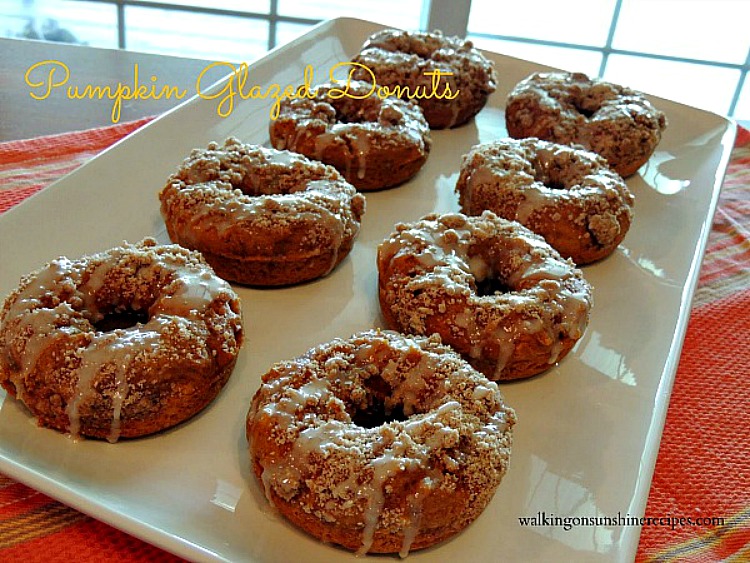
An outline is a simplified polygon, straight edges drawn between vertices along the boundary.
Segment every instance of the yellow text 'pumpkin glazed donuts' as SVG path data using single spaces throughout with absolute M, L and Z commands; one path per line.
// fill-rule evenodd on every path
M 522 140 L 506 139 L 474 146 L 463 158 L 459 176 L 456 186 L 462 211 L 471 215 L 479 215 L 487 209 L 504 218 L 517 221 L 539 234 L 564 257 L 570 258 L 578 265 L 590 263 L 608 256 L 623 240 L 631 225 L 634 198 L 621 177 L 610 169 L 603 158 L 590 151 L 531 138 Z
M 115 440 L 147 435 L 173 426 L 195 415 L 215 398 L 233 371 L 243 338 L 239 299 L 227 283 L 216 276 L 199 254 L 174 245 L 159 246 L 150 238 L 136 245 L 127 245 L 74 260 L 62 257 L 23 278 L 18 288 L 6 298 L 0 317 L 0 384 L 28 408 L 41 425 L 78 436 Z
M 496 384 L 487 380 L 436 337 L 410 337 L 391 331 L 370 331 L 320 345 L 295 360 L 277 363 L 270 369 L 254 397 L 247 418 L 247 434 L 252 467 L 269 500 L 290 522 L 321 540 L 360 553 L 401 553 L 428 547 L 456 535 L 479 516 L 493 496 L 508 467 L 515 413 L 506 406 Z
M 587 325 L 592 302 L 591 287 L 570 261 L 564 259 L 538 235 L 516 222 L 507 221 L 486 210 L 481 216 L 473 217 L 460 214 L 430 215 L 417 222 L 397 225 L 396 231 L 378 247 L 379 294 L 382 313 L 389 327 L 409 333 L 426 335 L 437 333 L 477 369 L 494 381 L 528 377 L 542 372 L 564 357 L 583 334 Z
M 219 276 L 243 285 L 276 286 L 299 283 L 327 275 L 347 256 L 358 233 L 365 206 L 364 197 L 333 168 L 295 153 L 246 144 L 229 138 L 223 146 L 213 142 L 205 149 L 195 149 L 160 192 L 161 212 L 171 240 L 183 246 L 200 251 Z
M 519 83 L 509 94 L 506 106 L 506 125 L 510 136 L 517 138 L 534 137 L 562 144 L 577 144 L 602 156 L 616 172 L 625 177 L 634 174 L 652 155 L 667 125 L 666 117 L 642 94 L 629 88 L 577 73 L 557 72 L 553 73 L 535 73 Z
M 497 78 L 493 62 L 488 59 L 467 40 L 457 37 L 445 36 L 439 32 L 409 32 L 393 29 L 386 29 L 375 33 L 369 37 L 352 61 L 363 66 L 353 71 L 353 76 L 360 80 L 374 82 L 393 91 L 397 90 L 404 96 L 412 96 L 422 109 L 426 119 L 432 129 L 440 129 L 456 127 L 466 123 L 484 107 L 490 94 L 496 90 Z
M 333 166 L 360 191 L 378 190 L 395 186 L 405 182 L 417 173 L 426 161 L 431 147 L 430 131 L 419 107 L 409 102 L 393 97 L 382 99 L 372 93 L 372 85 L 350 80 L 347 84 L 324 84 L 314 87 L 315 96 L 282 100 L 279 117 L 270 123 L 271 144 L 278 149 L 287 149 Z

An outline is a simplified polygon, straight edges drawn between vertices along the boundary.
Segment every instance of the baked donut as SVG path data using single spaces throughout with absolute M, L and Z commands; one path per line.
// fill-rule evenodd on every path
M 234 367 L 243 339 L 240 302 L 231 287 L 215 275 L 199 254 L 174 245 L 159 245 L 151 238 L 134 245 L 130 244 L 77 259 L 59 258 L 23 278 L 18 288 L 6 298 L 0 317 L 0 384 L 27 407 L 41 425 L 72 435 L 114 440 L 156 433 L 188 419 L 208 405 L 224 386 Z
M 623 240 L 631 224 L 634 198 L 621 177 L 610 169 L 603 158 L 589 151 L 531 138 L 522 140 L 506 139 L 475 146 L 464 156 L 456 187 L 462 212 L 471 215 L 479 215 L 487 209 L 504 218 L 517 221 L 539 234 L 565 258 L 570 258 L 578 265 L 590 263 L 608 256 Z
M 388 326 L 412 334 L 438 334 L 474 367 L 493 380 L 507 380 L 528 377 L 544 371 L 564 357 L 582 335 L 587 325 L 592 298 L 590 286 L 570 261 L 564 259 L 538 235 L 517 223 L 500 218 L 486 210 L 481 216 L 473 217 L 460 214 L 430 215 L 414 223 L 396 225 L 396 231 L 378 247 L 379 294 L 381 310 Z
M 497 78 L 493 63 L 474 47 L 472 42 L 457 37 L 445 36 L 439 32 L 409 32 L 393 29 L 385 29 L 370 35 L 352 62 L 364 66 L 353 69 L 352 77 L 382 86 L 418 102 L 431 129 L 452 128 L 466 123 L 484 107 L 489 96 L 496 88 Z
M 667 124 L 665 114 L 654 107 L 644 95 L 629 88 L 614 84 L 579 73 L 555 72 L 532 74 L 515 86 L 508 96 L 505 115 L 509 135 L 516 138 L 534 137 L 563 144 L 578 144 L 604 157 L 615 171 L 624 177 L 634 174 L 652 155 Z
M 272 286 L 295 284 L 327 275 L 347 256 L 359 231 L 366 200 L 334 168 L 308 159 L 298 154 L 245 144 L 230 137 L 222 147 L 213 141 L 205 150 L 194 150 L 160 192 L 161 213 L 172 241 L 188 248 L 199 250 L 218 275 L 227 280 L 249 285 Z
M 391 331 L 369 331 L 318 346 L 295 360 L 275 364 L 265 376 L 252 401 L 247 418 L 247 435 L 252 467 L 270 503 L 294 525 L 323 541 L 360 553 L 401 553 L 424 548 L 454 536 L 477 518 L 490 501 L 508 467 L 515 413 L 505 405 L 497 386 L 478 373 L 436 337 L 410 337 Z
M 350 80 L 345 84 L 328 83 L 315 87 L 315 97 L 286 98 L 281 102 L 279 117 L 270 123 L 270 142 L 276 149 L 287 149 L 333 166 L 360 191 L 383 189 L 401 184 L 416 174 L 426 161 L 431 147 L 430 130 L 419 107 L 412 103 L 395 98 L 380 99 L 372 93 L 373 85 Z

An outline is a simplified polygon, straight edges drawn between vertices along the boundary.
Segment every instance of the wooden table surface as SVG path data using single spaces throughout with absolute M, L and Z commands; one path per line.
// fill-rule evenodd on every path
M 174 96 L 152 99 L 166 86 L 176 88 L 175 92 L 185 91 L 184 100 L 195 94 L 195 83 L 200 74 L 212 61 L 200 60 L 39 41 L 0 38 L 0 141 L 28 138 L 112 124 L 112 111 L 115 101 L 106 96 L 87 95 L 86 86 L 109 86 L 111 93 L 116 94 L 118 85 L 133 88 L 136 64 L 138 69 L 139 83 L 149 91 L 154 85 L 154 95 L 147 99 L 123 100 L 118 121 L 127 121 L 164 112 L 183 101 Z M 76 87 L 84 99 L 77 99 L 69 94 L 68 87 Z M 49 83 L 61 84 L 48 90 Z M 45 99 L 34 99 L 31 93 Z M 67 82 L 62 84 L 68 72 Z

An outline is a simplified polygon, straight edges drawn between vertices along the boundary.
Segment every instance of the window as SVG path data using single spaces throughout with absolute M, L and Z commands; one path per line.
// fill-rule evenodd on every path
M 741 119 L 750 120 L 747 79 L 750 62 L 750 33 L 746 30 L 750 17 L 750 2 L 739 0 L 528 0 L 522 2 L 499 2 L 495 0 L 472 0 L 467 36 L 478 46 L 568 70 L 581 71 L 657 95 Z
M 295 0 L 4 0 L 0 9 L 0 33 L 6 36 L 69 42 L 99 47 L 117 48 L 187 57 L 234 62 L 251 61 L 277 45 L 290 41 L 324 19 L 342 16 L 349 16 L 378 21 L 386 25 L 419 28 L 422 15 L 423 0 L 382 0 L 357 6 L 350 0 L 330 0 L 319 2 Z
M 750 120 L 750 36 L 746 25 L 750 18 L 750 0 L 505 0 L 382 0 L 356 3 L 345 0 L 4 0 L 0 9 L 0 35 L 35 38 L 233 62 L 253 60 L 276 45 L 290 41 L 321 20 L 341 16 L 354 16 L 408 29 L 425 29 L 433 22 L 440 22 L 445 31 L 467 36 L 479 47 L 601 77 L 664 97 L 745 120 Z

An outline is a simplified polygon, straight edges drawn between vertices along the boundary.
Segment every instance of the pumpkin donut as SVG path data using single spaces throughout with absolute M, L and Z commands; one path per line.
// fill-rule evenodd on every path
M 183 246 L 200 251 L 219 276 L 227 280 L 249 285 L 274 286 L 295 284 L 327 275 L 347 256 L 359 231 L 366 200 L 333 167 L 311 161 L 299 154 L 245 144 L 231 137 L 224 144 L 210 143 L 206 149 L 196 149 L 160 191 L 161 211 L 170 239 Z
M 508 95 L 505 113 L 508 135 L 517 138 L 534 137 L 562 144 L 577 144 L 604 157 L 612 168 L 623 177 L 633 175 L 652 155 L 667 125 L 665 114 L 654 107 L 644 95 L 632 89 L 598 79 L 591 79 L 583 73 L 554 72 L 533 74 L 518 84 Z
M 417 105 L 393 97 L 381 99 L 372 94 L 372 86 L 363 82 L 349 81 L 346 85 L 324 84 L 315 87 L 315 97 L 286 98 L 280 105 L 280 116 L 270 124 L 270 139 L 274 148 L 291 150 L 333 166 L 360 192 L 388 188 L 401 184 L 416 174 L 427 160 L 431 146 L 429 127 Z
M 634 197 L 620 176 L 611 170 L 604 159 L 593 152 L 531 138 L 522 140 L 506 139 L 475 146 L 464 156 L 456 186 L 462 211 L 471 215 L 479 215 L 487 209 L 504 218 L 517 221 L 539 234 L 565 258 L 571 258 L 578 266 L 602 259 L 612 253 L 625 237 L 630 227 L 633 213 Z
M 217 277 L 199 254 L 175 245 L 158 245 L 152 238 L 135 245 L 129 244 L 77 259 L 59 258 L 23 278 L 18 288 L 8 296 L 0 313 L 0 384 L 27 407 L 41 425 L 72 435 L 114 440 L 156 433 L 188 419 L 208 405 L 220 391 L 232 373 L 243 339 L 239 298 L 225 281 Z
M 457 127 L 467 122 L 485 106 L 489 96 L 496 89 L 497 79 L 493 61 L 488 59 L 467 40 L 458 37 L 446 36 L 439 32 L 410 32 L 393 29 L 386 29 L 375 33 L 368 38 L 352 62 L 362 65 L 352 73 L 353 78 L 375 83 L 415 100 L 423 110 L 426 119 L 432 129 L 441 129 Z
M 454 536 L 477 518 L 489 502 L 508 468 L 515 412 L 506 406 L 496 384 L 487 380 L 436 337 L 411 337 L 390 331 L 369 331 L 318 346 L 295 360 L 276 363 L 264 377 L 248 412 L 246 428 L 253 470 L 270 503 L 293 524 L 323 541 L 362 553 L 399 553 L 403 557 L 411 550 L 425 548 Z
M 583 334 L 587 325 L 592 298 L 590 286 L 570 261 L 564 259 L 538 235 L 519 224 L 498 217 L 487 210 L 481 216 L 473 217 L 460 214 L 430 215 L 417 222 L 397 225 L 394 233 L 378 247 L 379 294 L 381 310 L 388 326 L 407 333 L 427 335 L 437 333 L 472 365 L 492 380 L 518 379 L 541 373 L 563 358 Z

